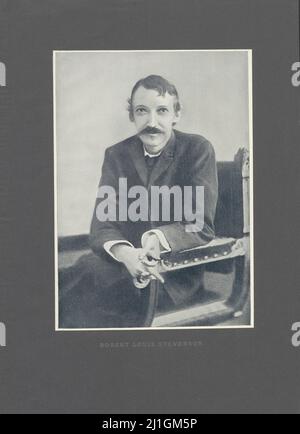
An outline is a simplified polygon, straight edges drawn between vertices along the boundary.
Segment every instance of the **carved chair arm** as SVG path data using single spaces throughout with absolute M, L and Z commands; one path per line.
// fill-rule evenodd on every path
M 244 244 L 244 239 L 224 238 L 216 238 L 206 245 L 204 246 L 182 251 L 176 254 L 168 253 L 162 255 L 162 261 L 158 271 L 162 273 L 190 267 L 234 258 L 240 256 L 244 256 L 246 251 Z

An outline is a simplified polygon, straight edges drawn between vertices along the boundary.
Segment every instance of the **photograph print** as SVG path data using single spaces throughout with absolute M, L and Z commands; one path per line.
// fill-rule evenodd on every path
M 103 51 L 53 51 L 55 243 L 55 328 L 62 331 L 83 330 L 202 328 L 254 328 L 253 246 L 252 50 L 233 50 Z

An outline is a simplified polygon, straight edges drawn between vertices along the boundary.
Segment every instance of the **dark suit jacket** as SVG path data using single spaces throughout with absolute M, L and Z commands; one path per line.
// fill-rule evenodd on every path
M 188 134 L 175 130 L 162 152 L 149 178 L 141 140 L 135 135 L 106 149 L 99 186 L 108 184 L 118 191 L 119 178 L 127 178 L 128 188 L 138 185 L 144 186 L 148 189 L 152 186 L 186 186 L 204 186 L 204 228 L 198 232 L 187 232 L 185 228 L 186 224 L 191 222 L 172 220 L 172 214 L 170 222 L 159 221 L 151 222 L 136 221 L 114 222 L 100 222 L 96 215 L 96 209 L 102 199 L 96 199 L 95 207 L 91 224 L 90 239 L 91 249 L 97 254 L 103 256 L 103 246 L 105 242 L 113 240 L 128 240 L 136 247 L 141 246 L 141 237 L 144 232 L 151 229 L 160 229 L 164 234 L 173 252 L 177 252 L 183 250 L 206 244 L 214 237 L 214 221 L 218 192 L 216 164 L 214 150 L 211 144 L 201 135 Z M 165 274 L 165 288 L 175 303 L 179 303 L 198 289 L 199 285 L 199 272 L 195 269 Z

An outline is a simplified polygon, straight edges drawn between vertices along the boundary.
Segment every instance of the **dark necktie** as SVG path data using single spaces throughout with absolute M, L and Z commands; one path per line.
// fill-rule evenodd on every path
M 148 180 L 149 180 L 152 170 L 159 158 L 159 156 L 154 157 L 150 157 L 147 155 L 145 156 L 145 160 L 148 170 Z

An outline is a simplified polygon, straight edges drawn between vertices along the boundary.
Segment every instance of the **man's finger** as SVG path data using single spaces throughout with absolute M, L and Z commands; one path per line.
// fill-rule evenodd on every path
M 158 252 L 157 252 L 152 248 L 146 249 L 148 248 L 144 248 L 143 251 L 146 258 L 144 259 L 147 259 L 147 257 L 151 258 L 157 261 L 161 260 L 160 259 L 160 256 Z
M 155 268 L 149 268 L 148 271 L 149 269 L 149 273 L 162 283 L 164 283 L 164 279 L 163 278 Z
M 136 272 L 136 276 L 139 277 L 147 278 L 150 277 L 150 274 L 148 270 L 144 265 L 143 268 L 139 267 L 140 268 L 137 268 Z

